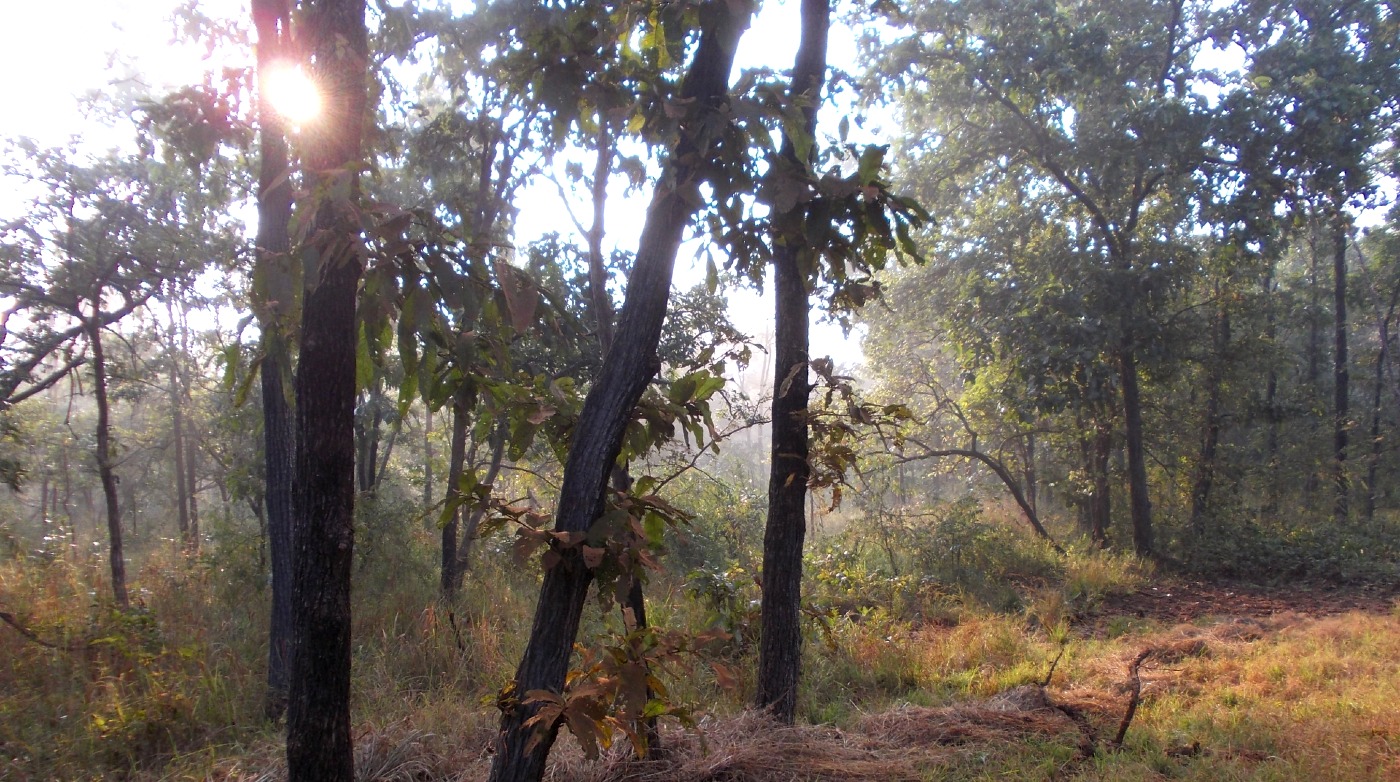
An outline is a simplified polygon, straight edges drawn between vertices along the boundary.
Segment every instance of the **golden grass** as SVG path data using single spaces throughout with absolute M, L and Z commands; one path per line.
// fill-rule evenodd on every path
M 1353 613 L 1317 619 L 1289 612 L 1258 620 L 1224 617 L 1172 627 L 1136 620 L 1110 639 L 1089 625 L 1070 630 L 1064 657 L 1043 693 L 1037 686 L 1062 646 L 1031 613 L 1008 615 L 963 609 L 953 626 L 911 625 L 879 611 L 813 628 L 807 645 L 803 724 L 784 727 L 743 709 L 744 689 L 724 694 L 696 667 L 671 689 L 709 709 L 697 732 L 668 727 L 661 755 L 638 761 L 621 745 L 589 762 L 566 733 L 556 746 L 550 777 L 554 782 L 1006 779 L 1157 780 L 1400 780 L 1400 613 Z M 77 652 L 46 649 L 0 626 L 0 779 L 86 779 L 271 781 L 283 777 L 279 731 L 260 720 L 264 594 L 238 591 L 208 564 L 171 554 L 142 570 L 134 584 L 147 612 L 118 618 L 105 605 L 96 567 L 0 563 L 0 608 L 20 616 L 44 638 L 62 643 L 108 639 Z M 515 575 L 482 569 L 450 610 L 438 602 L 430 579 L 413 578 L 389 592 L 357 592 L 354 706 L 362 780 L 480 780 L 497 721 L 492 696 L 512 671 L 531 602 L 528 581 L 502 589 Z M 1156 650 L 1142 669 L 1143 701 L 1121 750 L 1106 747 L 1124 711 L 1127 662 L 1145 648 Z M 703 615 L 679 590 L 656 589 L 657 616 L 691 624 Z M 1084 758 L 1081 726 L 1054 705 L 1070 707 L 1096 735 L 1097 754 Z M 726 661 L 745 678 L 754 661 L 748 656 Z M 1085 581 L 1113 580 L 1122 570 L 1115 565 Z M 610 616 L 589 608 L 591 625 L 606 626 Z

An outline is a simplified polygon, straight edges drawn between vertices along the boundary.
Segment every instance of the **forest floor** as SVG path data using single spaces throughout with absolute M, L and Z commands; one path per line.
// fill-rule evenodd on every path
M 1400 780 L 1400 720 L 1393 706 L 1400 693 L 1395 661 L 1400 649 L 1400 585 L 1349 585 L 1301 584 L 1279 587 L 1161 577 L 1133 591 L 1108 597 L 1092 612 L 1077 619 L 1064 643 L 1065 661 L 1052 663 L 1043 678 L 986 695 L 986 685 L 973 684 L 937 706 L 902 702 L 854 716 L 838 725 L 779 726 L 749 712 L 706 721 L 699 733 L 672 732 L 660 757 L 641 762 L 620 748 L 598 761 L 585 761 L 573 746 L 563 746 L 551 775 L 558 782 L 621 782 L 635 780 L 688 782 L 810 780 L 873 782 L 877 780 L 1311 780 Z M 930 646 L 992 644 L 1007 629 L 987 619 L 915 630 L 909 640 Z
M 1133 616 L 1168 623 L 1194 622 L 1209 617 L 1265 618 L 1290 612 L 1313 618 L 1325 617 L 1356 611 L 1380 614 L 1390 613 L 1400 598 L 1400 584 L 1376 584 L 1338 585 L 1322 583 L 1304 583 L 1287 586 L 1260 586 L 1247 583 L 1164 578 L 1129 593 L 1108 596 L 1097 613 L 1102 621 L 1117 616 Z
M 949 593 L 911 598 L 902 609 L 829 610 L 807 638 L 799 723 L 785 727 L 746 709 L 754 652 L 743 646 L 662 673 L 675 701 L 703 708 L 693 728 L 663 722 L 662 751 L 638 760 L 620 736 L 599 759 L 586 759 L 577 740 L 562 730 L 551 757 L 549 782 L 912 782 L 956 780 L 1206 780 L 1394 782 L 1400 773 L 1400 583 L 1337 585 L 1304 582 L 1270 586 L 1159 575 L 1117 578 L 1091 560 L 1076 572 L 1098 572 L 1096 588 L 1084 590 L 1073 580 L 1022 583 L 1019 607 L 996 611 L 969 602 L 948 606 Z M 85 569 L 0 567 L 0 608 L 10 607 L 50 645 L 0 626 L 0 779 L 267 782 L 285 779 L 281 730 L 261 720 L 261 602 L 218 595 L 220 581 L 206 568 L 160 562 L 143 575 L 149 608 L 127 617 L 91 608 Z M 361 610 L 354 704 L 358 782 L 456 782 L 485 779 L 496 726 L 495 693 L 518 659 L 517 637 L 530 607 L 528 584 L 501 588 L 477 606 L 467 598 L 444 616 L 430 582 L 418 592 L 365 589 L 359 594 L 381 599 Z M 704 629 L 710 618 L 680 587 L 658 592 L 657 611 L 666 625 Z M 721 660 L 738 682 L 726 687 L 710 667 Z

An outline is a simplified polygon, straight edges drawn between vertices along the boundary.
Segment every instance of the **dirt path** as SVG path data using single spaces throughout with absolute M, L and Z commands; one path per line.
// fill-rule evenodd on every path
M 1303 583 L 1286 587 L 1265 587 L 1238 583 L 1164 579 L 1130 594 L 1113 596 L 1105 600 L 1096 613 L 1102 617 L 1125 615 L 1151 619 L 1165 623 L 1191 622 L 1204 616 L 1265 618 L 1280 613 L 1291 612 L 1313 617 L 1320 617 L 1356 611 L 1372 613 L 1390 613 L 1400 599 L 1400 585 L 1377 585 L 1341 586 Z

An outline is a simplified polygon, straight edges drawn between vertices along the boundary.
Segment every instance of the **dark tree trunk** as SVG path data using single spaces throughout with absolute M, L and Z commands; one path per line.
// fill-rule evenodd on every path
M 787 213 L 775 216 L 774 259 L 776 309 L 774 361 L 778 370 L 774 384 L 768 512 L 763 546 L 761 627 L 755 707 L 768 710 L 780 721 L 791 724 L 795 717 L 801 669 L 801 590 L 802 556 L 806 530 L 805 503 L 810 475 L 807 412 L 810 389 L 807 368 L 809 360 L 809 310 L 807 269 L 815 265 L 799 257 L 817 251 L 805 243 L 804 204 Z M 801 39 L 792 78 L 790 102 L 802 106 L 805 134 L 810 138 L 815 132 L 817 111 L 826 74 L 826 54 L 830 15 L 830 0 L 803 0 L 801 8 Z M 779 172 L 805 182 L 810 177 L 812 160 L 798 157 L 794 140 L 785 133 Z
M 465 402 L 455 399 L 452 408 L 452 427 L 446 497 L 447 506 L 453 508 L 441 531 L 440 592 L 448 600 L 454 596 L 460 581 L 458 570 L 458 543 L 461 512 L 460 486 L 465 467 L 467 434 L 469 415 Z
M 1346 292 L 1347 288 L 1346 265 L 1347 234 L 1345 217 L 1339 214 L 1334 217 L 1334 336 L 1335 340 L 1334 363 L 1334 488 L 1334 518 L 1337 523 L 1344 523 L 1349 515 L 1349 483 L 1346 470 L 1349 425 L 1349 382 Z
M 1109 470 L 1113 446 L 1112 429 L 1103 416 L 1096 417 L 1096 428 L 1088 465 L 1093 482 L 1089 504 L 1089 537 L 1094 546 L 1101 549 L 1107 546 L 1107 530 L 1110 524 L 1112 505 Z
M 1100 414 L 1093 415 L 1092 433 L 1081 412 L 1076 416 L 1079 427 L 1079 458 L 1084 465 L 1084 472 L 1091 482 L 1088 494 L 1079 510 L 1079 532 L 1089 539 L 1095 548 L 1105 548 L 1109 542 L 1109 514 L 1113 508 L 1113 500 L 1109 490 L 1109 460 L 1113 453 L 1113 429 L 1106 420 L 1106 415 Z
M 190 525 L 186 463 L 185 459 L 183 397 L 177 362 L 173 307 L 168 300 L 167 311 L 170 318 L 172 331 L 169 346 L 170 370 L 169 374 L 172 420 L 172 443 L 174 455 L 177 520 L 178 528 L 183 545 L 190 547 Z
M 423 475 L 424 479 L 423 497 L 422 504 L 424 508 L 430 508 L 433 502 L 434 492 L 434 477 L 432 464 L 434 456 L 432 445 L 433 411 L 429 408 L 425 410 L 423 437 L 424 451 Z
M 1136 359 L 1131 347 L 1124 346 L 1119 355 L 1119 365 L 1125 421 L 1125 442 L 1127 453 L 1130 509 L 1134 549 L 1139 556 L 1152 556 L 1154 552 L 1153 530 L 1151 520 L 1151 511 L 1146 468 L 1142 411 Z
M 1386 368 L 1388 363 L 1390 336 L 1390 325 L 1400 302 L 1400 285 L 1392 289 L 1388 308 L 1378 320 L 1378 350 L 1375 366 L 1375 375 L 1371 415 L 1370 440 L 1371 446 L 1367 469 L 1365 511 L 1366 522 L 1373 522 L 1379 494 L 1378 484 L 1380 464 L 1383 452 L 1382 428 L 1383 394 Z
M 187 426 L 184 439 L 187 500 L 190 525 L 187 547 L 190 551 L 197 552 L 200 547 L 201 539 L 197 481 L 198 459 L 198 448 L 197 435 Z
M 105 358 L 101 337 L 100 294 L 94 297 L 94 312 L 88 328 L 88 337 L 91 344 L 94 379 L 94 394 L 97 416 L 96 441 L 96 461 L 105 500 L 109 541 L 109 553 L 113 592 L 118 607 L 125 610 L 129 605 L 123 549 L 123 538 L 118 493 L 118 479 L 114 472 L 111 454 L 109 411 Z
M 1025 435 L 1023 440 L 1024 458 L 1023 474 L 1025 483 L 1025 494 L 1031 511 L 1038 514 L 1038 480 L 1036 462 L 1036 435 L 1031 431 Z
M 555 527 L 558 532 L 583 533 L 603 512 L 607 480 L 620 452 L 623 435 L 638 400 L 659 367 L 656 350 L 667 308 L 674 262 L 685 229 L 700 202 L 699 184 L 714 141 L 712 128 L 726 96 L 735 49 L 753 11 L 749 3 L 717 3 L 701 6 L 703 30 L 694 58 L 681 89 L 681 102 L 692 118 L 681 125 L 681 135 L 649 208 L 616 336 L 600 372 L 584 402 L 566 462 Z M 559 724 L 543 725 L 537 735 L 524 724 L 538 711 L 538 705 L 523 702 L 531 689 L 561 692 L 592 576 L 577 548 L 560 549 L 561 561 L 545 573 L 527 646 L 513 682 L 502 699 L 502 721 L 490 777 L 491 782 L 534 782 L 540 779 Z
M 1198 456 L 1193 484 L 1190 526 L 1193 533 L 1199 537 L 1205 534 L 1205 521 L 1216 470 L 1216 461 L 1221 425 L 1221 396 L 1224 372 L 1227 365 L 1227 352 L 1230 339 L 1230 325 L 1228 312 L 1222 306 L 1217 315 L 1214 331 L 1214 354 L 1206 372 L 1204 383 L 1205 407 L 1200 451 Z
M 612 135 L 607 121 L 601 121 L 596 138 L 597 149 L 591 190 L 592 220 L 587 236 L 589 251 L 589 265 L 588 278 L 590 308 L 594 316 L 601 355 L 606 355 L 611 348 L 615 324 L 615 313 L 607 288 L 608 277 L 603 254 L 603 245 L 608 182 L 612 171 L 612 162 L 614 155 Z M 645 605 L 645 592 L 640 573 L 633 573 L 625 600 L 624 619 L 630 610 L 631 615 L 630 630 L 648 627 Z M 628 492 L 633 482 L 628 464 L 621 463 L 614 466 L 611 477 L 612 488 L 618 492 Z M 656 717 L 651 717 L 641 727 L 649 752 L 659 747 L 660 734 Z M 648 701 L 654 696 L 649 684 L 647 690 Z M 635 537 L 628 543 L 639 545 Z M 474 530 L 474 520 L 470 526 Z
M 287 754 L 289 782 L 325 781 L 350 782 L 353 778 L 353 751 L 349 712 L 351 652 L 350 583 L 353 559 L 355 361 L 356 357 L 356 294 L 363 263 L 356 197 L 363 125 L 368 120 L 366 86 L 368 50 L 364 0 L 318 0 L 305 9 L 309 48 L 324 101 L 323 115 L 308 130 L 305 156 L 311 193 L 322 194 L 315 211 L 312 247 L 318 263 L 308 269 L 303 292 L 301 345 L 296 381 L 296 482 L 293 494 L 294 518 L 293 651 L 288 708 Z
M 1261 514 L 1272 517 L 1277 511 L 1277 505 L 1280 488 L 1278 479 L 1279 439 L 1281 420 L 1278 399 L 1278 375 L 1275 364 L 1271 361 L 1267 370 L 1264 407 L 1267 418 L 1266 451 L 1266 475 L 1265 498 L 1261 510 Z M 1271 261 L 1263 285 L 1268 299 L 1265 330 L 1265 343 L 1274 347 L 1277 334 L 1275 293 L 1274 288 L 1274 267 Z
M 264 354 L 260 369 L 260 388 L 263 408 L 266 526 L 272 591 L 265 713 L 269 720 L 279 720 L 286 710 L 292 637 L 293 524 L 292 493 L 295 452 L 294 429 L 289 390 L 290 353 L 287 348 L 288 318 L 293 309 L 289 227 L 293 195 L 290 180 L 290 155 L 279 116 L 261 96 L 266 94 L 265 77 L 290 46 L 290 18 L 287 0 L 255 0 L 252 9 L 258 40 L 259 101 L 258 106 L 260 148 L 255 298 Z
M 460 543 L 457 548 L 455 573 L 458 589 L 471 564 L 471 557 L 481 521 L 485 515 L 485 508 L 475 508 L 467 516 L 462 531 Z M 503 417 L 495 424 L 490 440 L 491 454 L 486 473 L 480 480 L 481 485 L 493 486 L 503 465 L 509 431 L 509 420 Z

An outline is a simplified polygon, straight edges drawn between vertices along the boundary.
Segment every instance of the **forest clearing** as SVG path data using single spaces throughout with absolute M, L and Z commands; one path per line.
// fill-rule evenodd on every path
M 76 0 L 69 10 L 29 4 L 0 40 L 0 59 L 35 76 L 7 83 L 0 148 L 0 780 L 539 782 L 1044 779 L 1387 780 L 1400 777 L 1400 374 L 1394 356 L 1400 320 L 1400 7 L 1392 0 L 190 0 L 154 10 Z M 65 27 L 66 53 L 10 30 Z

